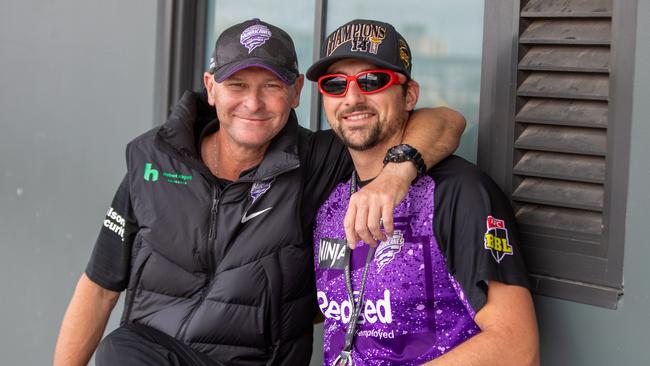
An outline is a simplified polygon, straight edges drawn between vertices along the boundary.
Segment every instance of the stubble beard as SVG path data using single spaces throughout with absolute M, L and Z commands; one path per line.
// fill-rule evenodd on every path
M 394 135 L 401 127 L 403 123 L 397 123 L 397 121 L 380 121 L 378 116 L 376 120 L 371 126 L 365 127 L 343 127 L 340 122 L 337 127 L 332 126 L 334 131 L 349 149 L 357 151 L 365 151 L 374 148 L 383 141 Z M 375 110 L 366 105 L 358 105 L 338 113 L 336 117 L 338 121 L 342 121 L 341 115 L 356 112 L 366 112 L 373 113 L 376 117 L 378 114 Z M 362 135 L 361 137 L 355 135 Z

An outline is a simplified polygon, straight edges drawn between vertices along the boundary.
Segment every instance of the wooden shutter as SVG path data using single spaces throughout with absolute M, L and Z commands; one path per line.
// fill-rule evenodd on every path
M 513 185 L 512 197 L 526 249 L 529 269 L 540 285 L 547 277 L 573 282 L 600 286 L 599 290 L 610 292 L 615 299 L 620 283 L 611 283 L 604 275 L 607 271 L 607 243 L 604 239 L 603 215 L 607 150 L 607 141 L 612 2 L 608 0 L 568 0 L 562 1 L 532 0 L 522 5 L 520 23 L 517 101 L 518 106 L 515 118 Z
M 612 63 L 615 34 L 613 30 L 613 8 L 625 8 L 625 4 L 616 0 L 525 0 L 508 2 L 486 2 L 486 26 L 479 142 L 479 165 L 494 178 L 512 199 L 520 229 L 527 262 L 537 293 L 614 308 L 622 292 L 622 242 L 624 231 L 624 219 L 613 217 L 621 212 L 617 197 L 625 199 L 626 195 L 617 196 L 613 191 L 627 185 L 627 177 L 615 177 L 622 172 L 627 173 L 627 163 L 616 150 L 621 148 L 621 126 L 630 122 L 612 118 L 613 91 Z M 633 6 L 625 15 L 635 15 Z M 615 136 L 613 127 L 617 127 L 619 134 Z

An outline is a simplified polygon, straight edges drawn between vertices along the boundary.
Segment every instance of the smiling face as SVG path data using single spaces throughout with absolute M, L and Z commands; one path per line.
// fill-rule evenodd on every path
M 391 138 L 403 128 L 408 117 L 408 111 L 413 109 L 417 100 L 417 83 L 409 80 L 406 93 L 401 85 L 393 85 L 380 92 L 372 94 L 362 94 L 355 82 L 351 81 L 345 96 L 341 97 L 335 97 L 323 95 L 323 105 L 329 122 L 332 128 L 336 133 L 350 149 L 361 151 L 370 149 Z M 327 73 L 353 75 L 363 71 L 377 69 L 377 66 L 366 61 L 355 59 L 345 59 L 332 64 L 329 68 Z M 400 74 L 400 78 L 406 78 Z
M 215 81 L 212 74 L 206 73 L 203 78 L 208 92 L 208 103 L 215 107 L 220 125 L 220 132 L 225 132 L 224 137 L 228 139 L 229 143 L 251 150 L 265 149 L 287 122 L 291 108 L 298 107 L 300 92 L 304 80 L 302 74 L 293 85 L 288 85 L 279 79 L 271 72 L 265 69 L 257 67 L 249 67 L 235 73 L 221 83 Z

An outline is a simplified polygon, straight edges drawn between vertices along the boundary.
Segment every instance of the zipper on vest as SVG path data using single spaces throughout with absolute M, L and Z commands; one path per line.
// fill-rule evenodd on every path
M 210 214 L 209 224 L 208 249 L 211 245 L 216 236 L 216 216 L 218 211 L 218 207 L 219 199 L 217 193 L 217 188 L 215 185 L 213 188 L 212 200 L 212 204 Z

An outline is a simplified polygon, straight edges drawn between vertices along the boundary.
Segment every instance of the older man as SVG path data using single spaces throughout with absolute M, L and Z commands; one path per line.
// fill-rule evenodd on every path
M 115 196 L 86 269 L 77 286 L 62 325 L 55 355 L 56 365 L 81 365 L 87 362 L 101 338 L 107 320 L 121 291 L 127 290 L 122 325 L 102 341 L 95 356 L 97 365 L 263 365 L 274 364 L 299 365 L 308 363 L 311 352 L 315 294 L 310 241 L 315 211 L 335 183 L 351 171 L 350 158 L 332 132 L 313 133 L 298 126 L 293 108 L 297 107 L 304 78 L 299 74 L 293 42 L 283 30 L 254 18 L 225 30 L 217 41 L 210 70 L 203 76 L 207 93 L 185 93 L 166 123 L 138 137 L 127 145 L 127 173 Z M 356 224 L 375 216 L 374 211 L 387 211 L 387 220 L 393 204 L 400 201 L 416 171 L 412 163 L 387 165 L 380 183 L 364 191 L 375 204 L 358 203 L 351 218 Z M 449 154 L 457 144 L 459 119 L 452 111 L 444 110 L 437 112 L 454 120 L 444 123 L 444 117 L 437 129 L 422 121 L 408 125 L 416 138 L 404 138 L 421 149 L 431 164 Z M 374 228 L 359 224 L 353 234 L 372 240 Z
M 351 21 L 334 31 L 326 40 L 322 58 L 308 69 L 307 77 L 317 82 L 323 97 L 323 105 L 332 128 L 348 147 L 354 163 L 355 171 L 348 182 L 339 184 L 319 210 L 314 235 L 314 252 L 319 306 L 325 316 L 324 365 L 502 365 L 525 366 L 539 364 L 535 315 L 519 245 L 514 216 L 507 200 L 493 182 L 473 165 L 453 155 L 429 169 L 412 147 L 402 144 L 409 112 L 416 106 L 420 87 L 411 77 L 412 58 L 407 41 L 388 23 L 361 19 Z M 379 175 L 386 161 L 413 160 L 418 167 L 419 177 L 411 185 L 404 201 L 395 209 L 393 222 L 383 224 L 391 234 L 375 248 L 361 241 L 353 252 L 348 248 L 342 228 L 347 204 L 359 188 L 366 186 Z M 379 224 L 379 216 L 370 220 Z

